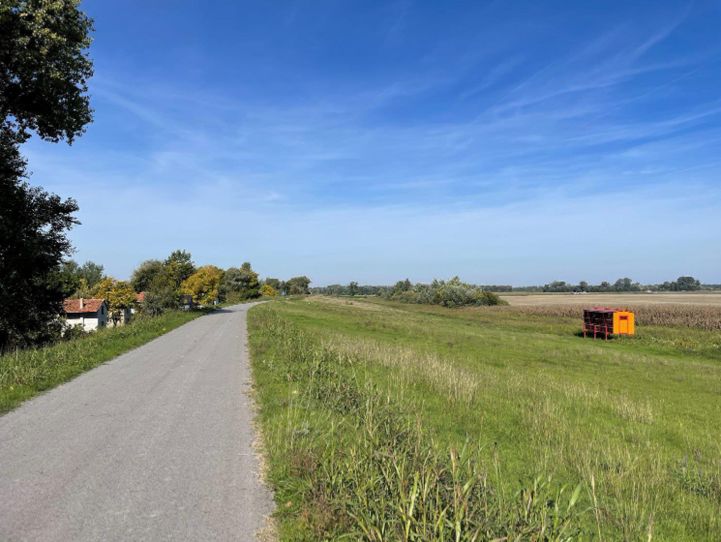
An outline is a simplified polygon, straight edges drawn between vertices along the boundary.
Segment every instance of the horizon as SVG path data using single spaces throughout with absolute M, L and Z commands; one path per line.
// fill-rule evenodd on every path
M 578 276 L 592 284 L 625 276 L 648 285 L 690 274 L 705 284 L 721 283 L 721 251 L 717 250 L 721 221 L 721 162 L 718 157 L 721 128 L 721 47 L 715 37 L 721 16 L 719 4 L 664 2 L 639 7 L 617 2 L 597 6 L 560 3 L 506 5 L 496 2 L 433 6 L 404 1 L 265 5 L 228 2 L 155 4 L 133 2 L 123 11 L 96 0 L 81 5 L 96 22 L 90 54 L 96 69 L 89 88 L 96 119 L 72 146 L 50 144 L 35 137 L 23 147 L 31 171 L 30 184 L 78 201 L 80 224 L 71 231 L 77 261 L 93 260 L 109 274 L 125 280 L 144 259 L 163 259 L 177 247 L 189 251 L 197 265 L 212 264 L 227 268 L 249 260 L 261 275 L 285 278 L 305 274 L 316 284 L 391 284 L 408 276 L 415 283 L 456 276 L 475 284 L 539 285 Z

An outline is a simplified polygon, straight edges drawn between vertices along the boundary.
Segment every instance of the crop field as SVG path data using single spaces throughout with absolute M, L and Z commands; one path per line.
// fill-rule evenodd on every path
M 721 292 L 710 293 L 706 292 L 686 292 L 682 293 L 664 292 L 662 293 L 596 293 L 582 294 L 560 293 L 527 294 L 523 293 L 500 294 L 501 298 L 513 306 L 558 305 L 604 305 L 609 306 L 622 305 L 670 304 L 697 305 L 721 307 Z
M 269 478 L 276 491 L 278 528 L 282 540 L 721 540 L 721 332 L 705 320 L 715 316 L 699 306 L 702 317 L 671 325 L 641 324 L 635 337 L 605 341 L 579 338 L 580 319 L 572 312 L 540 306 L 450 309 L 363 299 L 314 297 L 263 304 L 250 310 L 250 344 Z M 667 315 L 655 304 L 658 320 L 674 321 L 678 305 L 669 306 Z

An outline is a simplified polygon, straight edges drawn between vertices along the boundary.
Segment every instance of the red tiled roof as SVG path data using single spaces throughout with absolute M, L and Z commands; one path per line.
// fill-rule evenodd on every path
M 140 293 L 136 293 L 136 302 L 141 303 L 145 301 L 145 296 L 146 292 L 138 292 Z
M 67 314 L 71 314 L 94 313 L 98 311 L 104 302 L 104 299 L 96 299 L 93 298 L 89 299 L 82 299 L 83 304 L 81 309 L 80 303 L 81 299 L 66 299 L 64 302 L 64 312 Z

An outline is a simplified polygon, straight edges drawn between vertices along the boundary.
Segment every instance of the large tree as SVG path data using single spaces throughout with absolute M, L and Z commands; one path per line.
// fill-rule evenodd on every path
M 23 179 L 25 166 L 15 146 L 0 134 L 0 149 L 5 159 L 0 162 L 0 300 L 0 350 L 44 342 L 52 338 L 56 330 L 52 323 L 62 309 L 62 301 L 67 292 L 68 286 L 60 266 L 64 256 L 72 246 L 64 233 L 76 222 L 73 216 L 78 207 L 73 200 L 63 200 L 40 189 L 30 187 Z
M 223 271 L 217 267 L 212 265 L 207 265 L 200 268 L 183 282 L 180 290 L 182 294 L 191 294 L 194 302 L 203 305 L 210 305 L 219 299 L 221 282 L 223 278 Z
M 144 292 L 149 290 L 154 281 L 163 271 L 163 263 L 162 261 L 154 259 L 143 261 L 134 271 L 131 278 L 131 283 L 136 292 Z
M 92 23 L 78 8 L 77 0 L 1 0 L 0 5 L 0 297 L 0 349 L 40 342 L 50 337 L 67 287 L 61 278 L 61 261 L 72 249 L 65 233 L 76 221 L 73 216 L 78 207 L 72 199 L 65 200 L 27 184 L 26 165 L 19 152 L 19 145 L 28 139 L 33 131 L 45 140 L 70 142 L 82 132 L 92 115 L 87 94 L 87 81 L 92 74 L 92 65 L 87 55 Z
M 250 262 L 245 262 L 238 268 L 231 268 L 227 269 L 224 275 L 222 286 L 222 292 L 229 300 L 234 302 L 246 299 L 256 298 L 260 296 L 260 284 L 258 275 L 252 268 Z

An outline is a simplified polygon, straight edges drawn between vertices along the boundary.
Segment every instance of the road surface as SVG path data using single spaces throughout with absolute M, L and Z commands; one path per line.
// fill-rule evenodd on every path
M 246 346 L 246 304 L 206 315 L 28 402 L 0 418 L 0 541 L 222 540 L 253 540 L 273 507 L 271 495 L 258 479 L 258 461 L 253 449 L 252 403 L 248 395 L 250 376 Z

